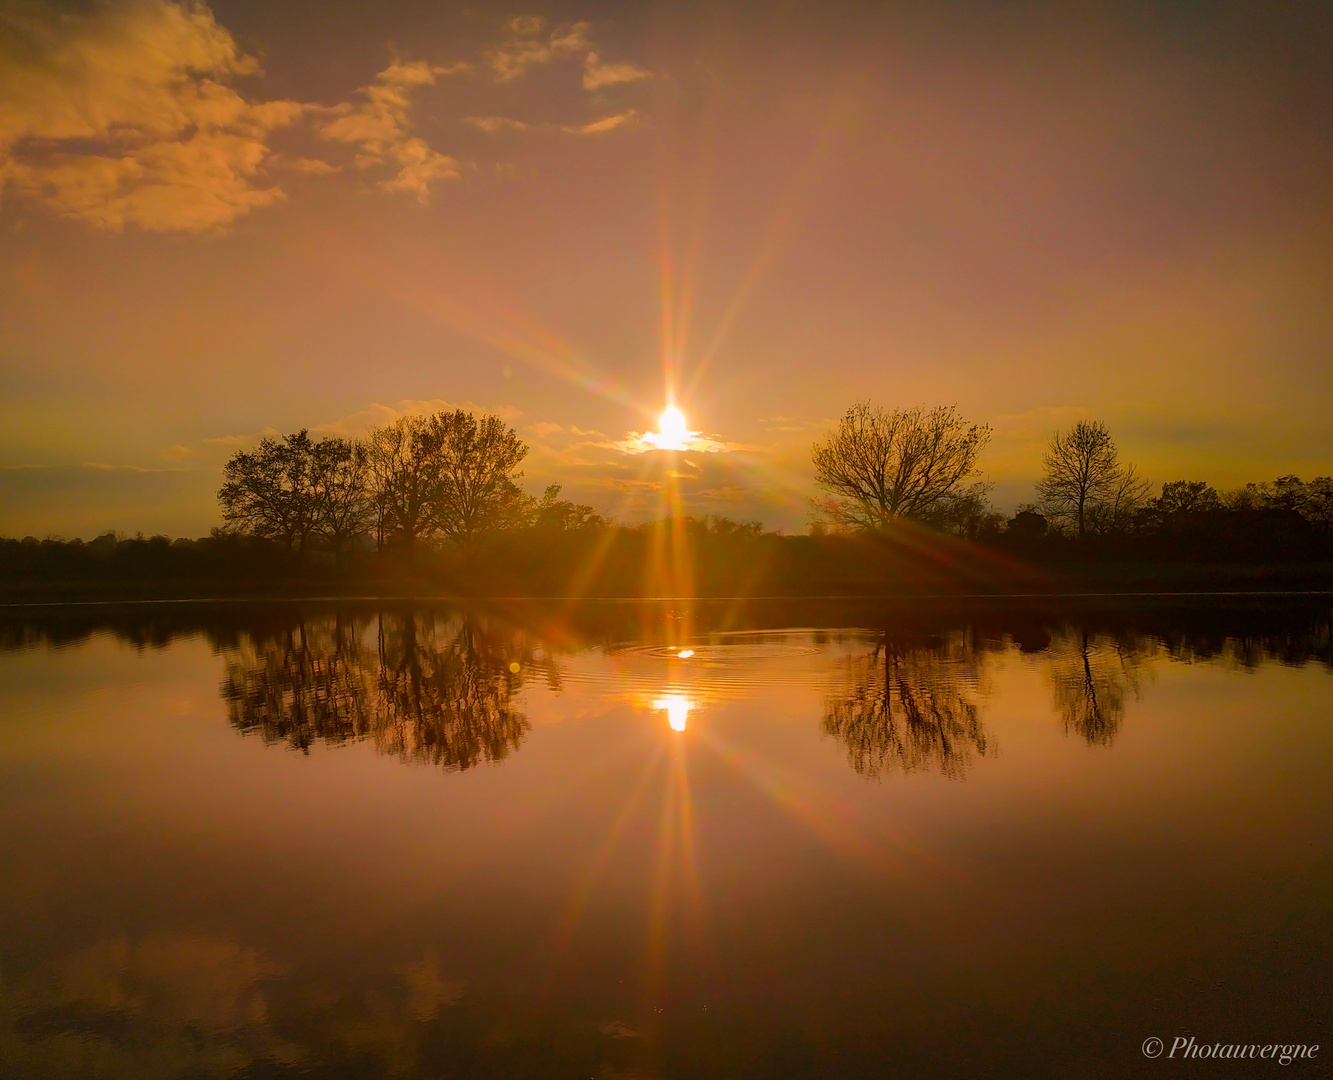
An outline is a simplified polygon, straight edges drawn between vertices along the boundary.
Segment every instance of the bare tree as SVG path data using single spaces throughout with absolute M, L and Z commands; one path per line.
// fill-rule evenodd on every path
M 476 417 L 459 409 L 449 414 L 441 413 L 430 417 L 430 428 L 439 447 L 440 483 L 434 493 L 436 521 L 443 536 L 466 547 L 484 533 L 521 524 L 530 503 L 516 483 L 522 474 L 517 468 L 529 450 L 514 430 L 494 416 Z
M 218 493 L 224 520 L 229 527 L 278 542 L 303 554 L 309 537 L 316 525 L 316 510 L 311 480 L 313 444 L 305 428 L 280 440 L 265 437 L 253 451 L 237 451 L 224 467 L 224 483 Z
M 1151 483 L 1138 474 L 1137 470 L 1131 463 L 1121 466 L 1107 497 L 1092 504 L 1088 509 L 1088 523 L 1091 531 L 1103 535 L 1128 531 L 1133 526 L 1136 519 L 1149 503 L 1152 491 Z
M 336 561 L 341 562 L 348 545 L 358 537 L 363 535 L 375 524 L 376 512 L 369 485 L 368 449 L 365 444 L 340 438 L 327 438 L 313 445 L 311 483 L 314 502 L 316 527 L 332 548 Z
M 428 537 L 434 529 L 433 515 L 441 480 L 439 436 L 427 417 L 411 415 L 401 417 L 389 424 L 370 431 L 367 438 L 367 458 L 372 504 L 375 508 L 377 549 L 382 550 L 392 537 L 411 551 L 421 539 Z
M 1103 532 L 1122 527 L 1133 513 L 1146 503 L 1151 486 L 1133 468 L 1120 462 L 1116 445 L 1105 424 L 1099 421 L 1080 420 L 1067 432 L 1055 432 L 1043 458 L 1044 474 L 1036 485 L 1041 511 L 1054 524 L 1073 528 L 1080 540 L 1090 531 Z
M 813 447 L 816 484 L 829 494 L 814 501 L 818 519 L 836 528 L 857 531 L 881 530 L 902 517 L 941 526 L 977 507 L 985 492 L 984 484 L 963 485 L 977 474 L 976 460 L 991 436 L 989 426 L 967 423 L 952 405 L 887 412 L 864 401 L 852 406 L 832 431 Z

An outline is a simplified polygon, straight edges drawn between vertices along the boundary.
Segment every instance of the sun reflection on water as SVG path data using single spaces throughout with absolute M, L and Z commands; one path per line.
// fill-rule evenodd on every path
M 652 704 L 652 708 L 666 710 L 669 724 L 672 730 L 682 733 L 686 727 L 689 714 L 695 703 L 689 698 L 681 694 L 669 694 L 655 700 Z

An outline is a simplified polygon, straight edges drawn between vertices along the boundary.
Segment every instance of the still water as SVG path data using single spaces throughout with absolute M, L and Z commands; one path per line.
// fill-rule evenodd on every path
M 376 607 L 66 609 L 0 621 L 0 1077 L 550 1076 L 555 1077 L 1116 1076 L 1280 1072 L 1279 1064 L 1147 1061 L 1143 1040 L 1327 1044 L 1333 1007 L 1333 649 L 1328 608 L 1271 603 L 1198 610 L 924 612 L 608 604 L 573 611 Z M 1327 1045 L 1289 1071 L 1323 1073 L 1333 1052 Z

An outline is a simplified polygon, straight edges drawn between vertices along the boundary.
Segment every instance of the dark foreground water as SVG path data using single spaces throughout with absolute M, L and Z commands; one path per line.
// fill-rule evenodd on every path
M 569 611 L 194 608 L 76 609 L 0 619 L 0 1075 L 7 1077 L 439 1076 L 684 1077 L 1288 1075 L 1326 1072 L 1333 1001 L 1333 651 L 1327 607 L 1270 602 L 1185 610 L 943 612 L 612 605 Z M 1234 1062 L 1144 1058 L 1144 1040 L 1194 1037 L 1198 1043 L 1320 1044 L 1315 1060 Z

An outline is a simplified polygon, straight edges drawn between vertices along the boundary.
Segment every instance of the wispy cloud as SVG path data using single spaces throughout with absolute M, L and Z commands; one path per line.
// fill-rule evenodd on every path
M 591 92 L 651 78 L 649 71 L 629 61 L 607 61 L 595 50 L 590 38 L 591 25 L 584 21 L 553 25 L 540 16 L 523 15 L 510 18 L 506 26 L 510 36 L 502 44 L 486 53 L 486 59 L 498 82 L 511 82 L 532 68 L 563 60 L 579 60 L 583 66 L 582 87 Z
M 646 70 L 628 62 L 610 63 L 602 62 L 596 52 L 589 51 L 585 56 L 582 83 L 585 90 L 594 91 L 610 86 L 634 82 L 649 78 L 651 74 Z
M 552 28 L 544 18 L 533 15 L 521 15 L 508 19 L 507 27 L 510 36 L 504 43 L 486 53 L 486 59 L 498 82 L 511 82 L 532 67 L 547 64 L 559 59 L 585 56 L 590 50 L 587 34 L 590 27 L 587 22 L 577 22 Z
M 380 190 L 413 193 L 421 203 L 427 203 L 432 183 L 441 180 L 456 180 L 461 176 L 457 159 L 433 149 L 421 138 L 410 133 L 413 126 L 409 115 L 412 92 L 421 87 L 435 84 L 438 76 L 452 74 L 461 69 L 457 65 L 448 67 L 433 66 L 423 61 L 405 62 L 396 60 L 361 91 L 364 101 L 335 108 L 336 116 L 321 126 L 320 133 L 324 138 L 356 147 L 356 165 L 365 169 L 388 164 L 397 168 L 395 175 L 378 183 Z
M 320 159 L 304 157 L 299 157 L 290 162 L 289 167 L 294 171 L 308 175 L 325 175 L 341 171 L 341 167 Z
M 569 134 L 585 136 L 601 134 L 615 130 L 633 121 L 637 115 L 636 110 L 630 109 L 622 113 L 610 115 L 584 124 L 568 125 L 561 125 L 561 130 Z
M 485 117 L 470 117 L 464 118 L 463 123 L 477 130 L 490 134 L 494 134 L 506 131 L 526 131 L 530 125 L 524 121 L 500 116 L 487 116 Z

